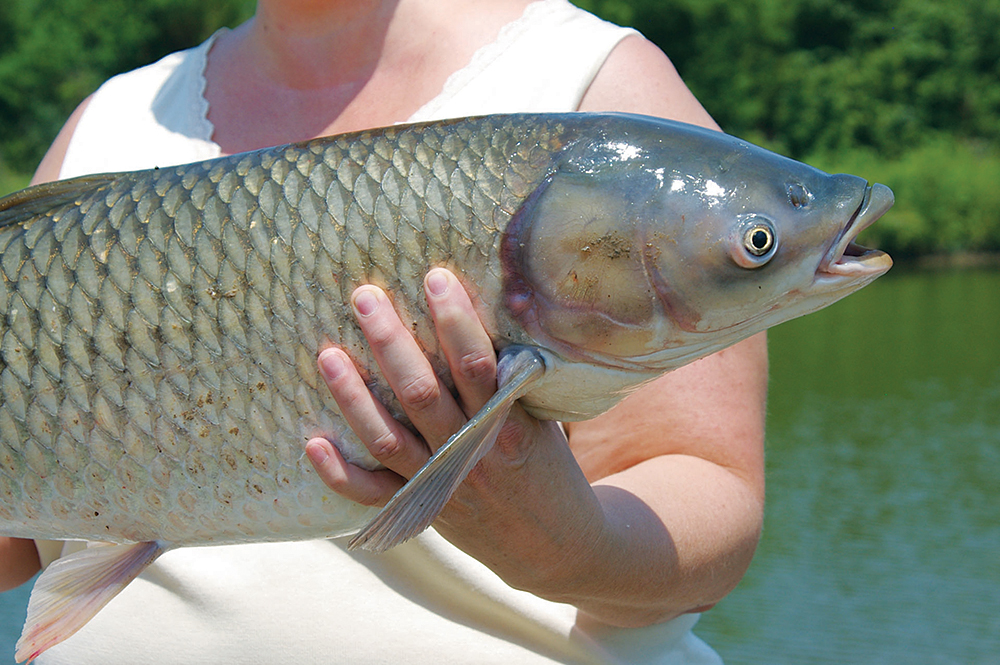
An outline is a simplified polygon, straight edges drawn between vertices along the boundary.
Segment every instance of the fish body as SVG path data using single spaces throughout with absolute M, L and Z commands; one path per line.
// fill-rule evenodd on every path
M 135 543 L 121 587 L 161 551 L 176 546 L 330 537 L 356 532 L 376 513 L 326 489 L 303 454 L 303 442 L 318 435 L 334 441 L 348 460 L 370 469 L 378 465 L 347 426 L 318 375 L 315 358 L 322 348 L 339 344 L 367 374 L 371 387 L 397 417 L 406 418 L 376 368 L 348 306 L 350 293 L 362 283 L 384 287 L 438 371 L 447 378 L 421 288 L 423 275 L 433 266 L 449 266 L 468 287 L 502 360 L 501 394 L 451 447 L 460 460 L 431 460 L 431 472 L 406 486 L 456 485 L 491 444 L 490 435 L 515 399 L 540 419 L 580 420 L 599 414 L 646 381 L 792 317 L 818 309 L 870 282 L 892 265 L 887 255 L 855 246 L 853 238 L 893 203 L 889 189 L 851 176 L 832 176 L 716 132 L 658 119 L 627 115 L 547 114 L 482 117 L 372 130 L 170 168 L 88 177 L 30 188 L 0 202 L 0 535 Z M 69 630 L 45 618 L 27 631 L 18 655 L 30 658 Z M 373 547 L 383 549 L 421 529 L 437 514 L 432 511 Z M 121 557 L 103 553 L 79 568 L 89 570 Z M 388 508 L 379 530 L 400 518 Z M 40 604 L 28 618 L 47 614 Z

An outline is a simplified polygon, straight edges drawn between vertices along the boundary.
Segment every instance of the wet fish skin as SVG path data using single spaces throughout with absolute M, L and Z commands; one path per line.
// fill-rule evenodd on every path
M 363 282 L 385 286 L 433 358 L 437 347 L 421 291 L 422 276 L 431 265 L 455 265 L 486 301 L 499 301 L 500 270 L 497 246 L 503 226 L 544 176 L 565 135 L 557 118 L 530 122 L 508 119 L 436 124 L 419 131 L 392 129 L 255 152 L 200 164 L 54 184 L 33 203 L 38 213 L 24 219 L 24 206 L 0 214 L 21 216 L 0 230 L 0 308 L 8 314 L 0 324 L 0 532 L 35 537 L 190 543 L 324 536 L 356 529 L 372 512 L 325 490 L 302 455 L 302 443 L 313 435 L 335 436 L 351 460 L 372 467 L 375 462 L 343 424 L 317 373 L 314 360 L 321 347 L 342 344 L 363 367 L 374 366 L 348 306 L 350 291 Z M 371 375 L 373 388 L 391 405 L 396 401 L 377 375 Z
M 89 177 L 32 188 L 0 200 L 0 471 L 0 536 L 100 540 L 124 544 L 77 553 L 50 566 L 35 585 L 17 658 L 31 658 L 76 631 L 151 561 L 174 546 L 329 537 L 361 530 L 351 543 L 378 551 L 425 529 L 491 442 L 514 400 L 540 419 L 580 420 L 603 412 L 644 382 L 792 317 L 816 310 L 869 283 L 892 265 L 886 254 L 858 247 L 852 239 L 893 204 L 889 189 L 852 176 L 831 176 L 719 133 L 658 119 L 623 115 L 564 114 L 496 116 L 378 129 L 177 167 Z M 337 343 L 350 353 L 390 412 L 406 421 L 394 395 L 379 374 L 348 306 L 350 293 L 363 282 L 383 286 L 440 374 L 448 381 L 421 290 L 423 274 L 437 264 L 452 268 L 472 292 L 480 316 L 500 354 L 498 392 L 373 519 L 374 511 L 332 494 L 316 476 L 303 453 L 303 442 L 317 435 L 333 439 L 348 460 L 371 469 L 378 465 L 346 424 L 318 375 L 314 359 L 321 348 Z
M 548 371 L 520 401 L 538 417 L 567 420 L 592 417 L 647 380 L 788 318 L 833 302 L 828 290 L 815 287 L 831 246 L 860 217 L 868 224 L 891 204 L 891 193 L 852 176 L 831 176 L 716 132 L 657 119 L 613 114 L 488 116 L 374 130 L 170 168 L 92 176 L 26 190 L 0 201 L 0 422 L 0 535 L 198 544 L 328 536 L 351 532 L 372 513 L 319 484 L 301 449 L 306 439 L 324 435 L 336 441 L 347 459 L 372 469 L 377 463 L 345 424 L 315 369 L 318 350 L 338 343 L 368 372 L 371 387 L 397 417 L 406 419 L 375 365 L 347 304 L 356 285 L 373 282 L 385 288 L 439 372 L 447 378 L 420 288 L 429 266 L 449 265 L 475 293 L 480 315 L 499 350 L 519 346 L 539 348 Z M 749 214 L 769 218 L 784 248 L 761 270 L 742 267 L 733 233 Z M 840 298 L 885 271 L 892 262 L 877 252 L 853 262 L 858 279 L 836 276 Z M 792 185 L 815 200 L 811 206 L 788 205 Z M 859 213 L 869 199 L 875 212 Z

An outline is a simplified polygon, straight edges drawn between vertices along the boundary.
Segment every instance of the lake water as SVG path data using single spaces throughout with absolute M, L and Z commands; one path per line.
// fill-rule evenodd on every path
M 731 663 L 1000 663 L 1000 271 L 908 272 L 896 269 L 871 286 L 824 311 L 780 326 L 770 334 L 772 364 L 767 452 L 768 494 L 764 536 L 751 569 L 739 588 L 702 619 L 697 631 Z
M 730 596 L 704 617 L 696 630 L 732 664 L 843 663 L 971 664 L 1000 662 L 1000 271 L 957 271 L 908 272 L 897 268 L 868 288 L 821 312 L 783 325 L 771 332 L 771 384 L 768 433 L 768 500 L 764 536 L 749 574 Z M 23 620 L 27 590 L 0 595 L 0 663 L 12 662 L 13 645 Z

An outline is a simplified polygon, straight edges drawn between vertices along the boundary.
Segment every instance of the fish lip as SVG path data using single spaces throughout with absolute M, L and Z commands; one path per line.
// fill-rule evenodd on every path
M 883 215 L 894 204 L 894 197 L 890 189 L 883 185 L 877 183 L 872 186 L 867 186 L 862 200 L 838 239 L 827 253 L 817 271 L 818 276 L 857 277 L 868 275 L 877 276 L 887 271 L 892 265 L 892 259 L 884 252 L 859 245 L 854 242 L 858 235 Z

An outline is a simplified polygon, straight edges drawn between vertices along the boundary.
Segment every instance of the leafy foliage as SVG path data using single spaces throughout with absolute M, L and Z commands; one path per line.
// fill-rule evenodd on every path
M 936 136 L 894 157 L 880 156 L 870 150 L 856 149 L 813 158 L 810 162 L 827 171 L 864 174 L 871 180 L 888 184 L 894 191 L 897 203 L 888 215 L 862 234 L 862 243 L 890 249 L 896 258 L 974 251 L 1000 253 L 1000 151 L 982 142 L 958 141 L 942 135 Z
M 697 96 L 727 131 L 759 140 L 770 140 L 797 158 L 818 152 L 865 146 L 891 156 L 936 132 L 1000 142 L 1000 0 L 743 0 L 581 0 L 577 3 L 610 17 L 626 20 L 665 50 Z
M 252 13 L 252 0 L 99 0 L 60 0 L 56 2 L 41 0 L 5 0 L 0 5 L 0 163 L 6 163 L 10 169 L 25 172 L 33 169 L 73 108 L 110 76 L 152 62 L 170 52 L 197 44 L 222 25 L 233 25 Z
M 726 131 L 835 172 L 856 173 L 892 186 L 897 198 L 895 209 L 867 233 L 866 240 L 900 255 L 963 251 L 1000 251 L 1000 0 L 614 0 L 575 0 L 580 5 L 611 20 L 635 26 L 669 55 L 692 90 Z
M 694 92 L 727 131 L 820 166 L 858 173 L 891 185 L 897 194 L 897 208 L 870 233 L 884 248 L 905 253 L 1000 249 L 1000 78 L 1000 0 L 575 0 L 577 4 L 617 23 L 635 26 L 668 54 Z M 234 25 L 253 13 L 254 0 L 60 0 L 3 0 L 0 4 L 0 176 L 0 185 L 23 182 L 21 175 L 32 170 L 72 109 L 109 76 L 153 61 L 166 53 L 197 44 L 222 25 Z

